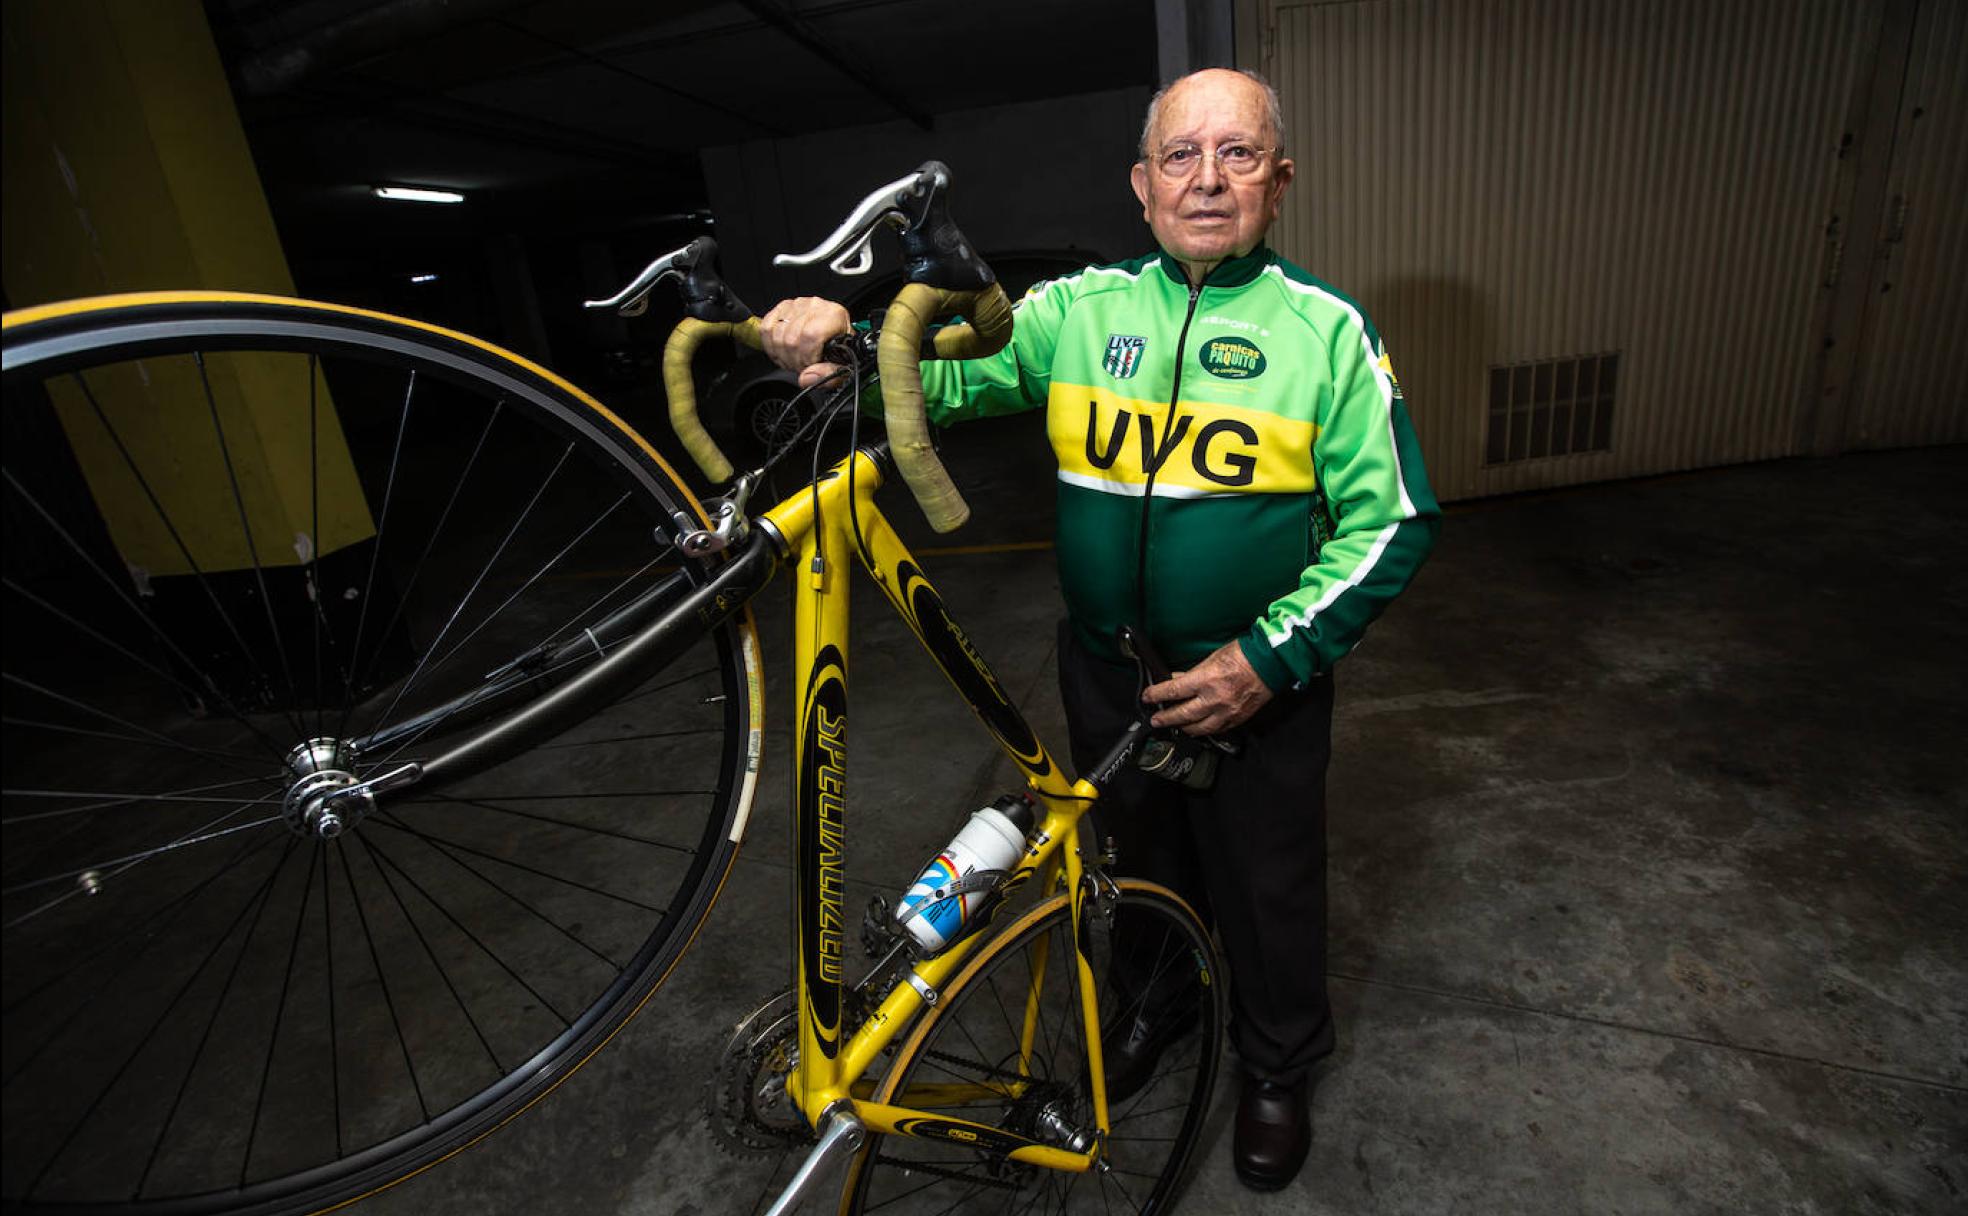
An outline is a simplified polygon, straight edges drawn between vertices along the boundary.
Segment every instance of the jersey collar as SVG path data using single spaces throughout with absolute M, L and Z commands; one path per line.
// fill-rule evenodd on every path
M 1203 286 L 1211 288 L 1235 288 L 1244 286 L 1254 280 L 1275 256 L 1265 243 L 1261 242 L 1246 255 L 1227 260 L 1214 267 L 1205 278 Z M 1186 273 L 1181 263 L 1163 249 L 1160 253 L 1160 264 L 1166 275 L 1174 282 L 1186 290 L 1189 284 Z

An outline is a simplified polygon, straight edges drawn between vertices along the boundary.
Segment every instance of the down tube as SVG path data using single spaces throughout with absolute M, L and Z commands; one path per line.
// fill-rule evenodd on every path
M 946 609 L 940 595 L 882 515 L 867 501 L 862 502 L 859 516 L 870 573 L 938 665 L 999 744 L 1024 773 L 1034 789 L 1053 799 L 1072 796 L 1072 782 L 1060 771 L 990 667 Z M 858 496 L 868 500 L 873 490 L 863 489 Z

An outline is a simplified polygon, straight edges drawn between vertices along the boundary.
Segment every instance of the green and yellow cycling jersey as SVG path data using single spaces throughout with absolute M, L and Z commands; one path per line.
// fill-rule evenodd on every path
M 1118 660 L 1113 631 L 1122 623 L 1140 624 L 1173 665 L 1186 668 L 1233 637 L 1269 687 L 1285 688 L 1329 671 L 1415 573 L 1435 539 L 1440 519 L 1396 379 L 1378 333 L 1354 302 L 1263 247 L 1215 267 L 1200 290 L 1191 287 L 1180 265 L 1162 253 L 1037 284 L 1016 306 L 1013 342 L 990 359 L 922 365 L 929 416 L 936 423 L 1043 407 L 1059 467 L 1057 556 L 1066 606 L 1082 639 L 1096 654 Z

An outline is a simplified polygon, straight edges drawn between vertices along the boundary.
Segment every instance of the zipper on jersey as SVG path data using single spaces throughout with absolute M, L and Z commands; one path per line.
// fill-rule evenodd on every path
M 1187 334 L 1208 276 L 1206 272 L 1204 283 L 1190 283 L 1187 308 L 1176 346 L 1169 413 L 1163 435 L 1158 439 L 1148 467 L 1142 497 L 1137 557 L 1137 626 L 1152 644 L 1156 643 L 1148 614 L 1148 577 L 1147 554 L 1155 478 L 1164 461 L 1173 454 L 1174 440 L 1177 434 L 1177 415 Z

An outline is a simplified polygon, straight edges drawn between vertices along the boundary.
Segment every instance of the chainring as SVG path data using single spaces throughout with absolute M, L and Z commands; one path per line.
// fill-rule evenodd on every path
M 731 1151 L 755 1154 L 779 1154 L 789 1147 L 812 1145 L 818 1138 L 786 1090 L 787 1077 L 798 1065 L 798 1022 L 794 993 L 781 991 L 738 1022 L 714 1068 L 705 1093 L 706 1120 L 717 1141 Z M 871 985 L 872 976 L 861 985 L 843 990 L 842 1038 L 858 1030 L 893 979 L 882 985 Z M 893 1055 L 893 1045 L 883 1049 L 883 1056 Z
M 786 1091 L 786 1078 L 798 1060 L 796 1005 L 792 991 L 780 992 L 740 1021 L 723 1051 L 706 1087 L 706 1118 L 714 1137 L 728 1150 L 750 1154 L 778 1154 L 788 1148 L 812 1143 L 816 1136 Z

